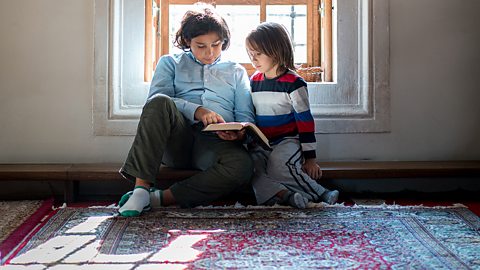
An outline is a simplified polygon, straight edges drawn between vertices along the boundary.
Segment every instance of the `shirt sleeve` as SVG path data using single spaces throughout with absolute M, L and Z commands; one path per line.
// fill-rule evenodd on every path
M 248 122 L 255 123 L 254 112 L 254 108 L 252 99 L 251 94 L 250 82 L 246 70 L 241 66 L 237 64 L 236 73 L 236 78 L 235 101 L 235 105 L 234 109 L 235 121 L 242 122 Z
M 316 146 L 315 129 L 315 125 L 313 117 L 310 110 L 310 106 L 308 96 L 307 86 L 305 82 L 300 79 L 295 82 L 296 89 L 290 93 L 292 104 L 294 109 L 294 113 L 295 119 L 299 134 L 299 138 L 302 149 L 303 154 L 305 159 L 316 158 Z
M 167 55 L 160 58 L 155 71 L 151 84 L 149 92 L 148 99 L 149 99 L 156 95 L 161 94 L 171 97 L 175 104 L 178 110 L 188 119 L 194 123 L 194 114 L 198 107 L 202 106 L 201 105 L 186 101 L 186 100 L 176 97 L 176 93 L 174 85 L 175 73 L 175 63 L 172 57 Z

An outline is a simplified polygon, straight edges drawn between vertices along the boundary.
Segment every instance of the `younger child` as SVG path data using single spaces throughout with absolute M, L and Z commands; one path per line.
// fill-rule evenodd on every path
M 270 141 L 273 150 L 267 151 L 258 146 L 254 146 L 250 151 L 255 165 L 255 173 L 252 182 L 258 204 L 271 205 L 276 203 L 293 206 L 299 208 L 305 208 L 309 201 L 316 202 L 322 201 L 331 204 L 336 203 L 339 193 L 336 189 L 331 191 L 323 187 L 314 180 L 321 178 L 322 172 L 316 161 L 316 143 L 314 121 L 310 108 L 306 82 L 295 72 L 293 50 L 289 35 L 284 26 L 277 23 L 269 22 L 260 25 L 247 36 L 246 41 L 247 51 L 252 63 L 257 70 L 250 78 L 252 97 L 256 113 L 256 123 Z

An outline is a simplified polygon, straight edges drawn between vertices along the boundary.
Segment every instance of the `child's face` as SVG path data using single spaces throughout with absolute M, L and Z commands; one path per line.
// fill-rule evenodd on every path
M 278 64 L 274 64 L 274 62 L 272 58 L 254 49 L 247 42 L 246 46 L 247 48 L 247 52 L 254 67 L 260 72 L 265 74 L 265 77 L 269 78 L 269 79 L 277 77 L 280 74 L 277 74 Z
M 211 64 L 221 55 L 223 42 L 220 38 L 217 33 L 213 32 L 192 38 L 189 44 L 192 53 L 198 61 L 204 64 Z

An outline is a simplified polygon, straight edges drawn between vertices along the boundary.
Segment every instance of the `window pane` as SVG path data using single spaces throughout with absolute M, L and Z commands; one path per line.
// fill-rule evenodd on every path
M 223 53 L 223 57 L 233 60 L 240 63 L 251 63 L 245 48 L 245 39 L 248 33 L 258 25 L 260 21 L 260 9 L 258 5 L 244 5 L 240 6 L 236 5 L 217 5 L 216 8 L 219 13 L 225 18 L 229 27 L 231 34 L 231 43 L 229 48 Z
M 183 15 L 193 6 L 191 5 L 175 5 L 171 4 L 173 5 L 169 5 L 169 53 L 178 53 L 182 52 L 182 50 L 174 46 L 173 43 L 177 31 L 180 27 L 181 21 L 183 17 Z
M 226 20 L 231 32 L 231 43 L 229 49 L 221 54 L 225 57 L 241 63 L 251 63 L 245 49 L 245 36 L 260 23 L 260 7 L 257 5 L 217 5 L 216 9 Z M 284 24 L 292 38 L 295 54 L 295 63 L 307 63 L 307 47 L 306 42 L 307 38 L 306 5 L 267 5 L 267 21 L 272 21 Z M 179 53 L 181 50 L 173 46 L 173 42 L 175 34 L 179 27 L 183 15 L 192 5 L 172 5 L 168 8 L 170 9 L 169 16 L 169 53 Z
M 287 29 L 291 37 L 295 53 L 295 63 L 307 63 L 307 32 L 306 5 L 267 5 L 267 16 L 265 20 L 279 23 L 284 25 Z

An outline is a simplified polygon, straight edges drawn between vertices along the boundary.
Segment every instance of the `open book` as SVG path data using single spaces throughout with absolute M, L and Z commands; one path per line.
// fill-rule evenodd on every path
M 269 142 L 267 138 L 263 133 L 255 124 L 247 122 L 229 122 L 225 123 L 210 124 L 202 130 L 205 131 L 239 131 L 246 128 L 246 132 L 255 139 L 257 143 L 265 149 L 270 150 L 271 148 Z

